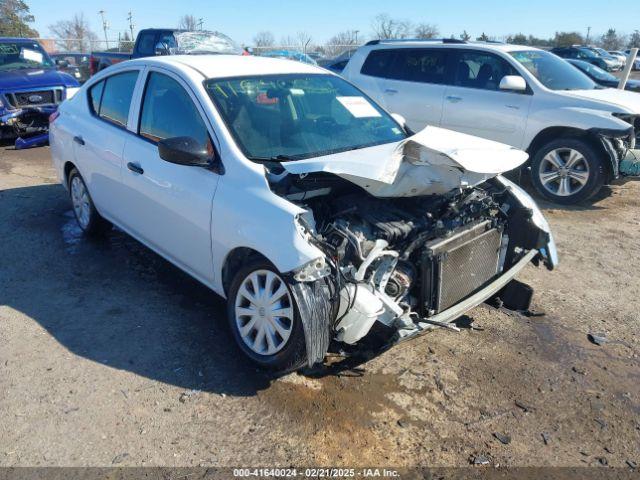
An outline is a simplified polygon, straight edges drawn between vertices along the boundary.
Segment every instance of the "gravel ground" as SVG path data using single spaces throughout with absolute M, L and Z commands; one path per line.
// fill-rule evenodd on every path
M 460 466 L 484 455 L 492 464 L 519 466 L 625 466 L 640 463 L 640 369 L 639 354 L 640 181 L 622 181 L 606 190 L 591 204 L 561 209 L 543 204 L 555 233 L 562 263 L 554 273 L 529 266 L 520 277 L 536 288 L 534 309 L 545 316 L 527 317 L 483 305 L 459 321 L 463 332 L 437 331 L 362 364 L 334 368 L 312 377 L 295 374 L 276 380 L 256 371 L 239 353 L 225 325 L 223 301 L 140 244 L 116 231 L 103 241 L 86 241 L 79 233 L 63 188 L 56 184 L 46 148 L 18 152 L 4 146 L 0 154 L 0 466 L 41 465 L 90 466 L 131 465 L 184 466 L 392 465 Z M 608 342 L 598 347 L 587 340 L 588 332 L 605 333 Z

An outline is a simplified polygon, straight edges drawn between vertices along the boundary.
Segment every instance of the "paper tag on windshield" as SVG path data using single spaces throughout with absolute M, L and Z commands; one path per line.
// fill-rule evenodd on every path
M 43 59 L 43 57 L 42 53 L 32 50 L 24 48 L 22 50 L 22 57 L 26 60 L 30 60 L 38 63 L 42 63 Z
M 381 114 L 372 106 L 370 102 L 363 97 L 359 96 L 350 96 L 346 97 L 336 97 L 339 102 L 356 118 L 381 117 Z

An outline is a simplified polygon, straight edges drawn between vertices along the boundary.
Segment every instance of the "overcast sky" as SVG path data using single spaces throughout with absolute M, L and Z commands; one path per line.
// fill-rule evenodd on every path
M 188 14 L 204 18 L 204 29 L 219 30 L 234 38 L 239 43 L 250 44 L 256 31 L 271 30 L 276 39 L 302 31 L 309 33 L 316 42 L 323 43 L 336 33 L 345 30 L 360 30 L 360 37 L 370 38 L 372 20 L 378 13 L 387 13 L 395 18 L 437 24 L 443 36 L 457 35 L 466 29 L 474 38 L 483 32 L 498 37 L 520 32 L 548 38 L 558 30 L 574 30 L 586 34 L 588 25 L 592 27 L 592 34 L 601 34 L 611 26 L 621 33 L 628 33 L 640 28 L 640 11 L 637 0 L 618 0 L 606 3 L 593 0 L 539 0 L 535 1 L 459 0 L 446 1 L 416 0 L 252 0 L 222 1 L 182 0 L 178 1 L 148 0 L 85 0 L 80 2 L 68 0 L 26 0 L 36 18 L 35 27 L 44 38 L 49 35 L 48 26 L 56 21 L 69 18 L 82 11 L 90 22 L 93 30 L 102 37 L 102 25 L 98 11 L 104 9 L 111 27 L 109 38 L 117 38 L 118 33 L 128 29 L 126 18 L 129 10 L 133 12 L 136 29 L 152 27 L 176 27 L 180 16 Z

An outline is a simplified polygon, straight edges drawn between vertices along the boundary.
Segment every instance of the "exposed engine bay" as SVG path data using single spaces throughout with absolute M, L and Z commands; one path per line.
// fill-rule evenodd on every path
M 298 274 L 296 281 L 307 282 L 323 278 L 330 283 L 334 301 L 339 304 L 329 326 L 334 339 L 347 344 L 354 344 L 366 336 L 377 321 L 388 327 L 394 342 L 440 324 L 430 320 L 483 287 L 513 265 L 531 249 L 543 249 L 549 240 L 548 234 L 539 229 L 531 220 L 532 212 L 518 203 L 505 185 L 496 179 L 491 179 L 478 186 L 454 189 L 445 195 L 430 195 L 418 197 L 376 198 L 351 182 L 330 173 L 288 174 L 276 165 L 268 167 L 271 187 L 274 192 L 304 208 L 308 213 L 299 218 L 301 229 L 308 240 L 325 253 L 326 263 Z

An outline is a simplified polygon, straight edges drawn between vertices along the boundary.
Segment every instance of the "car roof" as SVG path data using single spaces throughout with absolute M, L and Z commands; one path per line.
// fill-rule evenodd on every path
M 222 55 L 216 54 L 210 55 L 205 54 L 201 55 L 183 55 L 152 57 L 134 60 L 134 63 L 142 63 L 148 65 L 169 65 L 179 68 L 189 67 L 197 71 L 206 78 L 224 78 L 257 75 L 282 74 L 331 74 L 324 69 L 311 65 L 286 59 L 252 56 L 230 55 Z
M 373 47 L 383 47 L 387 48 L 396 47 L 413 47 L 411 46 L 428 47 L 435 46 L 435 47 L 458 48 L 469 48 L 490 50 L 495 51 L 508 52 L 530 50 L 541 50 L 532 46 L 518 45 L 498 42 L 468 41 L 463 41 L 452 39 L 427 40 L 413 39 L 401 40 L 377 40 L 366 44 Z

